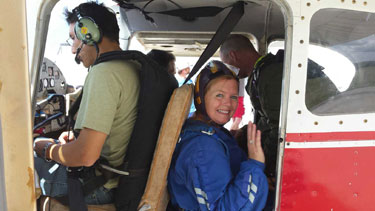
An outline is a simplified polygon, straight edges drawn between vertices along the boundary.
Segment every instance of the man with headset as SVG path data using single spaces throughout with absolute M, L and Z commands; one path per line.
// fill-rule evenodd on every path
M 119 29 L 115 14 L 103 5 L 92 2 L 81 4 L 71 12 L 66 10 L 65 15 L 70 28 L 69 35 L 73 41 L 71 53 L 76 54 L 76 63 L 82 62 L 85 67 L 90 69 L 85 81 L 81 102 L 74 129 L 79 131 L 78 137 L 74 138 L 72 132 L 64 132 L 58 140 L 43 138 L 36 139 L 34 149 L 37 155 L 35 159 L 35 167 L 40 178 L 40 184 L 43 195 L 54 197 L 66 195 L 68 191 L 66 167 L 92 166 L 100 157 L 106 159 L 110 166 L 119 166 L 123 161 L 137 115 L 137 104 L 140 86 L 138 72 L 140 66 L 137 62 L 116 60 L 95 64 L 96 59 L 101 55 L 110 52 L 121 51 L 119 44 Z M 110 180 L 84 198 L 87 204 L 102 204 L 113 203 L 113 191 L 119 181 L 115 178 Z

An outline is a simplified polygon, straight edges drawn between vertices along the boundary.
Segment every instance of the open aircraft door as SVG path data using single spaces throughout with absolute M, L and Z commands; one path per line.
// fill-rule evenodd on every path
M 26 22 L 25 1 L 2 0 L 0 3 L 1 12 L 0 13 L 0 49 L 1 53 L 0 60 L 0 210 L 36 210 L 35 202 L 34 175 L 33 160 L 32 143 L 30 89 L 27 55 Z
M 373 201 L 375 182 L 373 178 L 375 171 L 372 166 L 375 161 L 375 79 L 374 75 L 375 69 L 374 54 L 374 19 L 375 3 L 371 1 L 308 1 L 302 0 L 295 4 L 290 3 L 291 14 L 287 14 L 286 54 L 284 64 L 281 119 L 280 124 L 280 143 L 278 163 L 278 174 L 276 204 L 276 210 L 326 210 L 330 211 L 341 210 L 375 210 L 375 205 Z M 311 87 L 306 79 L 308 74 L 307 67 L 307 62 L 313 49 L 310 44 L 317 44 L 342 55 L 352 64 L 354 72 L 345 88 L 337 85 L 347 78 L 348 73 L 345 68 L 351 65 L 342 65 L 343 61 L 333 58 L 326 58 L 333 62 L 333 72 L 329 72 L 328 65 L 319 64 L 325 68 L 325 72 L 340 90 L 314 106 L 307 106 L 311 93 L 319 95 L 328 91 L 321 82 L 316 87 Z

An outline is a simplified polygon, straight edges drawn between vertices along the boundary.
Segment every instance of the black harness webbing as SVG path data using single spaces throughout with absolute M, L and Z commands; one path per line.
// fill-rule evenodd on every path
M 85 196 L 83 186 L 80 180 L 80 171 L 75 171 L 74 167 L 72 170 L 67 172 L 68 174 L 67 182 L 68 186 L 68 199 L 69 207 L 70 211 L 86 211 L 88 210 L 87 205 L 85 202 L 84 197 Z
M 184 83 L 184 84 L 190 80 L 199 70 L 202 66 L 216 51 L 228 36 L 233 29 L 244 14 L 244 4 L 246 4 L 242 1 L 237 1 L 233 6 L 231 10 L 227 16 L 217 30 L 215 34 L 212 38 L 204 51 L 194 66 L 192 70 L 186 79 Z
M 264 56 L 261 60 L 257 62 L 250 76 L 250 80 L 251 82 L 246 85 L 246 90 L 249 90 L 247 86 L 251 86 L 251 93 L 249 93 L 251 100 L 253 106 L 255 111 L 254 119 L 254 123 L 255 123 L 259 120 L 260 116 L 264 116 L 268 119 L 265 112 L 262 111 L 259 94 L 258 86 L 259 82 L 259 78 L 261 69 L 271 64 L 284 62 L 283 61 L 284 57 L 284 52 L 283 50 L 279 50 L 276 55 L 271 54 L 271 53 Z
M 115 203 L 117 210 L 136 210 L 143 194 L 152 160 L 155 147 L 163 117 L 166 108 L 173 90 L 179 86 L 175 78 L 163 68 L 162 68 L 153 60 L 138 51 L 125 51 L 116 53 L 112 56 L 109 55 L 98 59 L 119 59 L 119 58 L 136 60 L 141 63 L 142 67 L 139 75 L 141 87 L 138 102 L 138 114 L 127 150 L 122 169 L 127 172 L 129 172 L 129 176 L 120 176 L 118 187 L 115 194 Z
M 82 98 L 83 92 L 83 87 L 81 91 L 81 92 L 76 100 L 75 100 L 73 104 L 69 110 L 68 115 L 68 126 L 67 130 L 69 131 L 74 128 L 75 123 L 75 119 L 74 118 L 79 109 Z M 78 137 L 79 133 L 78 132 L 73 130 L 75 137 Z
M 94 65 L 113 60 L 132 60 L 138 62 L 141 66 L 139 73 L 140 88 L 137 109 L 137 116 L 125 156 L 123 165 L 115 168 L 113 168 L 129 175 L 120 175 L 115 172 L 101 168 L 102 160 L 100 159 L 93 167 L 85 168 L 69 168 L 68 175 L 68 196 L 71 211 L 82 210 L 86 210 L 87 207 L 84 201 L 84 196 L 89 194 L 96 189 L 102 186 L 110 179 L 119 176 L 119 183 L 115 193 L 115 203 L 117 210 L 136 210 L 145 188 L 148 176 L 149 169 L 151 164 L 156 143 L 163 116 L 173 90 L 179 86 L 174 76 L 167 72 L 167 70 L 159 66 L 156 62 L 140 52 L 136 51 L 116 51 L 102 54 L 95 62 Z M 86 173 L 96 169 L 100 171 L 103 175 L 89 178 L 87 178 Z M 79 108 L 73 106 L 69 114 L 73 117 Z M 61 198 L 60 201 L 64 203 L 67 199 Z M 78 180 L 83 178 L 84 185 Z
M 152 14 L 160 14 L 172 16 L 179 17 L 186 21 L 192 21 L 200 17 L 213 17 L 215 16 L 223 10 L 227 8 L 227 7 L 221 8 L 223 7 L 209 6 L 200 7 L 184 8 L 180 7 L 182 6 L 177 5 L 175 5 L 179 7 L 179 9 L 170 10 L 166 11 L 155 11 L 153 12 L 145 11 L 146 7 L 152 2 L 150 1 L 143 6 L 143 8 L 138 7 L 133 4 L 135 3 L 130 3 L 126 0 L 113 0 L 118 3 L 121 8 L 128 10 L 134 9 L 138 10 L 144 15 L 145 19 L 151 22 L 151 23 L 155 23 L 154 19 L 149 15 Z

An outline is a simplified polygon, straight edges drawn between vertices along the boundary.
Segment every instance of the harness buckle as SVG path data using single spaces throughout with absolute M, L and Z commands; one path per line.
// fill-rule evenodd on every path
M 82 171 L 84 167 L 82 166 L 80 167 L 66 167 L 66 171 L 69 172 L 74 172 L 72 171 L 78 172 Z

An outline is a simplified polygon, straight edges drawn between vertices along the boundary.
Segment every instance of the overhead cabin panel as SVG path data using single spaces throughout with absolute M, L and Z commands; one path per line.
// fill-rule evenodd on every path
M 136 7 L 143 8 L 147 12 L 157 12 L 207 6 L 212 6 L 226 8 L 213 17 L 200 17 L 193 20 L 188 20 L 164 14 L 148 13 L 148 15 L 155 21 L 153 23 L 145 19 L 145 14 L 136 9 L 120 9 L 121 18 L 127 23 L 130 30 L 133 33 L 141 31 L 162 31 L 179 32 L 183 31 L 206 32 L 215 32 L 230 10 L 232 4 L 237 1 L 220 0 L 222 1 L 190 1 L 176 0 L 171 3 L 172 1 L 162 0 L 160 1 L 154 1 L 147 5 L 147 2 L 143 1 L 132 1 Z M 237 25 L 234 29 L 235 32 L 247 32 L 253 34 L 259 41 L 266 36 L 266 39 L 284 37 L 284 19 L 279 7 L 270 1 L 246 1 L 244 15 Z M 272 30 L 268 31 L 267 23 L 271 23 Z

